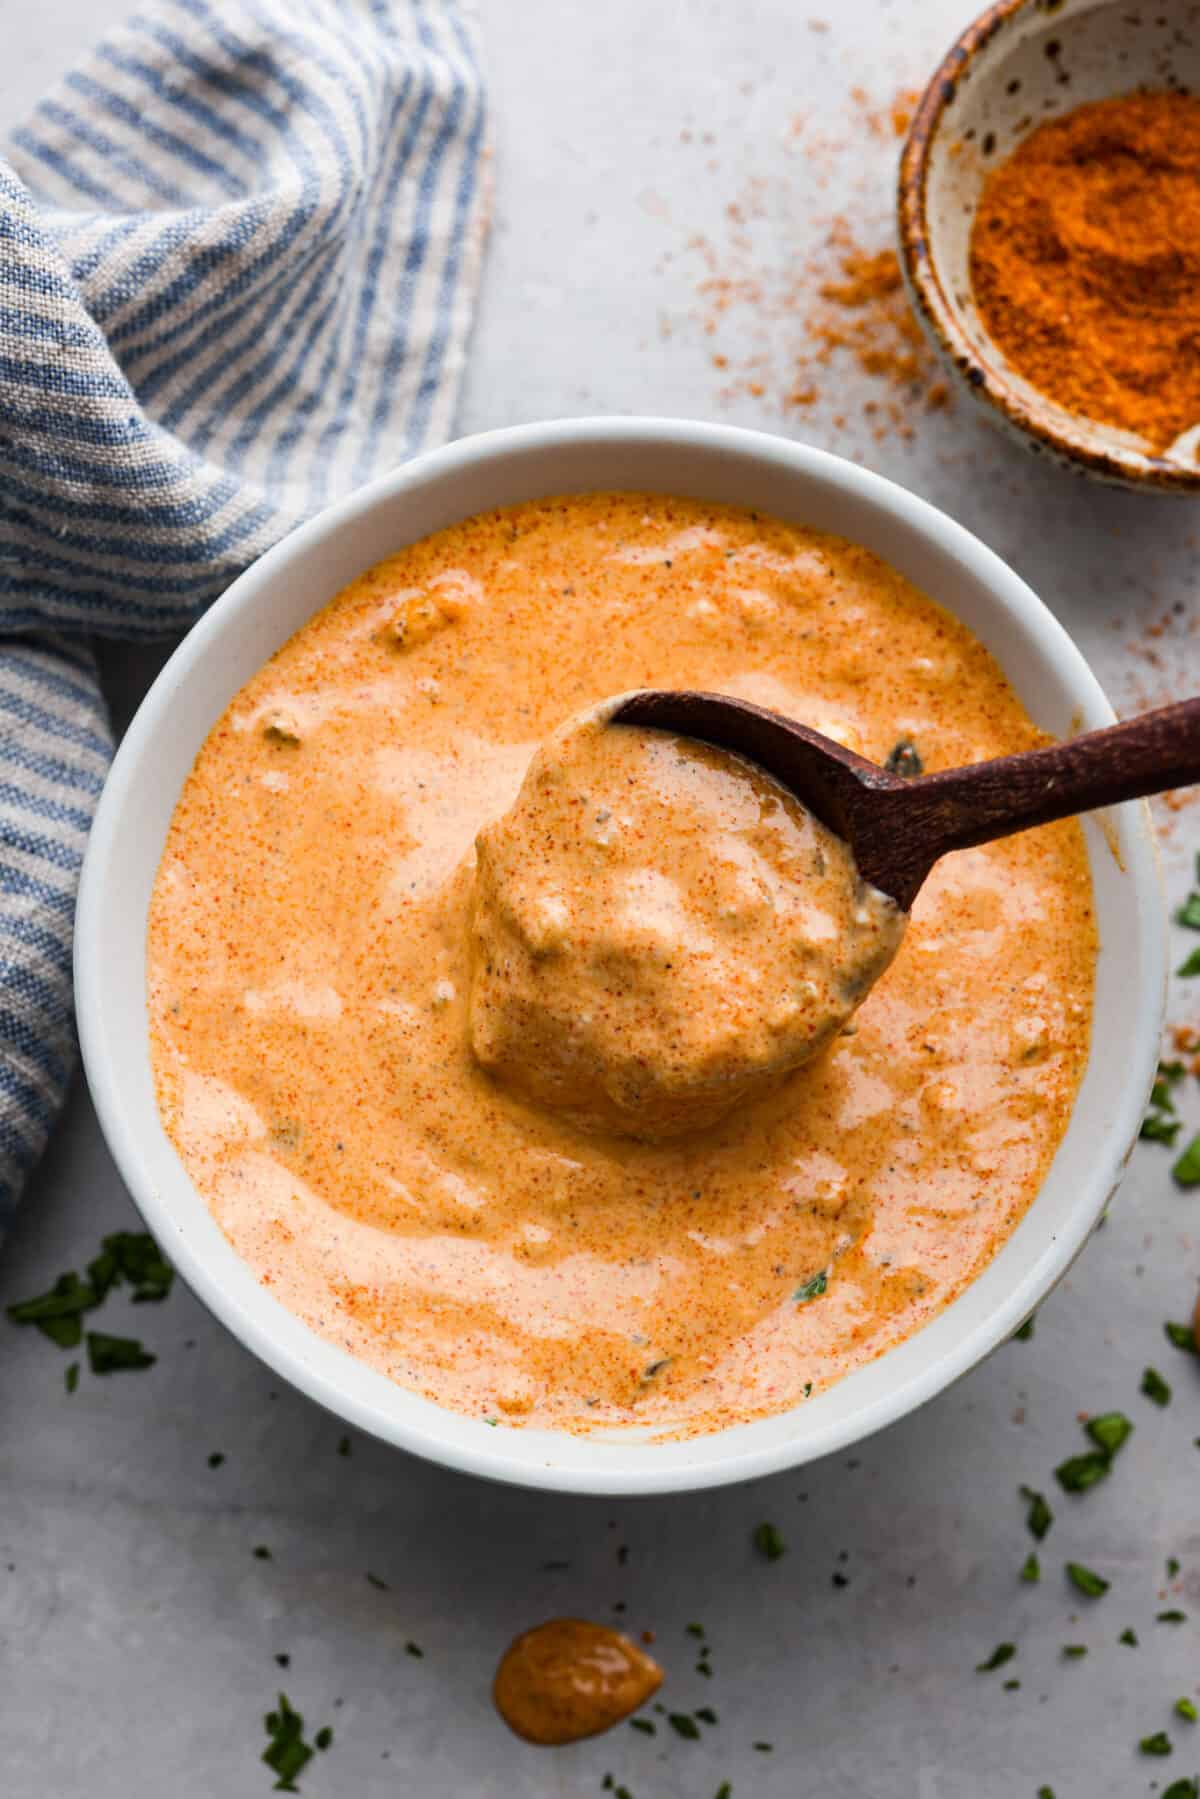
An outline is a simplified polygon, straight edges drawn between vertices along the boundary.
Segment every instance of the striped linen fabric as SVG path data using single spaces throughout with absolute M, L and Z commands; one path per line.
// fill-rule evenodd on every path
M 79 864 L 113 746 L 89 638 L 158 638 L 185 629 L 243 567 L 311 511 L 450 431 L 477 287 L 486 220 L 486 117 L 473 20 L 452 0 L 166 0 L 106 38 L 13 133 L 0 166 L 0 1232 L 60 1108 L 74 1059 L 70 955 Z

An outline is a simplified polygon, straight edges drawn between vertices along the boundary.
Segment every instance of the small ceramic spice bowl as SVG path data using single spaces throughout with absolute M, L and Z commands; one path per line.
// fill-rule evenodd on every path
M 1069 412 L 1037 389 L 1013 368 L 985 331 L 972 297 L 969 275 L 970 232 L 981 191 L 989 173 L 1039 125 L 1082 104 L 1142 89 L 1200 92 L 1200 0 L 998 0 L 953 44 L 923 95 L 902 154 L 898 197 L 900 253 L 910 299 L 936 349 L 963 388 L 993 421 L 1037 453 L 1106 481 L 1142 491 L 1200 493 L 1200 421 L 1165 451 L 1154 453 L 1132 433 Z

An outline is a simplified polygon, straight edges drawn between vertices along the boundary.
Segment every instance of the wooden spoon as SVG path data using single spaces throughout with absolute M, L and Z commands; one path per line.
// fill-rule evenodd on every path
M 933 865 L 942 855 L 1074 814 L 1200 781 L 1200 698 L 1188 700 L 1046 748 L 912 778 L 892 773 L 823 735 L 773 711 L 715 693 L 647 689 L 629 696 L 614 712 L 610 721 L 671 731 L 741 755 L 760 765 L 851 847 L 860 875 L 908 911 Z

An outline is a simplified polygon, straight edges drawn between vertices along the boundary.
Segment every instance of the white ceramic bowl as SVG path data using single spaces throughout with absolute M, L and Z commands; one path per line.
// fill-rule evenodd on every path
M 601 1494 L 679 1491 L 733 1482 L 805 1462 L 861 1439 L 935 1395 L 1010 1336 L 1071 1264 L 1112 1193 L 1136 1137 L 1161 1038 L 1165 937 L 1156 855 L 1146 808 L 1130 805 L 1111 814 L 1108 838 L 1095 820 L 1087 828 L 1101 936 L 1094 1049 L 1073 1118 L 1043 1188 L 1018 1229 L 972 1287 L 915 1337 L 794 1410 L 706 1437 L 663 1443 L 495 1427 L 441 1408 L 395 1385 L 311 1332 L 263 1289 L 220 1232 L 162 1129 L 155 1104 L 144 1001 L 147 908 L 175 800 L 208 731 L 246 679 L 331 596 L 365 567 L 417 538 L 485 508 L 567 491 L 616 488 L 650 490 L 754 506 L 782 518 L 835 531 L 871 549 L 958 615 L 997 656 L 1036 722 L 1055 734 L 1111 723 L 1114 714 L 1076 647 L 1026 585 L 961 526 L 897 486 L 830 455 L 761 434 L 683 421 L 609 419 L 539 424 L 464 440 L 413 461 L 302 526 L 242 575 L 189 635 L 153 686 L 120 747 L 97 813 L 82 878 L 75 942 L 79 1030 L 90 1088 L 112 1153 L 148 1225 L 189 1285 L 236 1336 L 281 1375 L 352 1425 L 440 1463 L 517 1484 Z

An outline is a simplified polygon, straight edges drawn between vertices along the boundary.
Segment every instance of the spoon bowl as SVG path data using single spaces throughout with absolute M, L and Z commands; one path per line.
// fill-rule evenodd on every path
M 937 773 L 907 777 L 889 771 L 827 737 L 776 712 L 721 694 L 680 690 L 644 690 L 628 697 L 613 713 L 611 722 L 672 731 L 745 757 L 761 766 L 851 847 L 860 876 L 908 911 L 934 863 L 943 855 L 1065 817 L 1200 781 L 1200 699 L 1191 699 L 1058 744 Z

